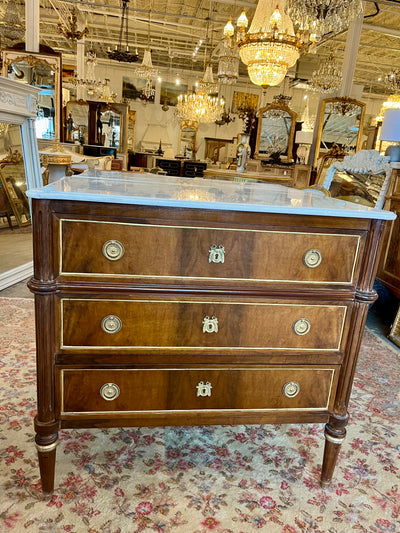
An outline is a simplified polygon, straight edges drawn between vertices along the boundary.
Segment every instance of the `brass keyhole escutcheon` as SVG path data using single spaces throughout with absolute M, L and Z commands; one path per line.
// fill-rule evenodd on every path
M 297 382 L 293 381 L 284 384 L 282 391 L 283 395 L 289 398 L 292 398 L 296 396 L 300 391 L 300 386 Z
M 320 251 L 316 249 L 310 249 L 304 254 L 303 259 L 303 263 L 309 268 L 315 268 L 319 266 L 322 260 L 322 255 Z
M 108 334 L 114 334 L 120 331 L 122 327 L 122 322 L 120 318 L 118 316 L 114 315 L 109 315 L 105 317 L 104 317 L 101 322 L 101 327 L 104 332 Z
M 102 251 L 103 255 L 110 261 L 116 261 L 123 257 L 125 251 L 124 247 L 120 241 L 116 240 L 109 240 L 103 244 Z
M 111 401 L 117 398 L 120 394 L 120 388 L 114 383 L 107 383 L 102 386 L 100 390 L 100 394 L 103 399 L 107 401 Z
M 221 245 L 217 247 L 218 246 L 214 244 L 210 247 L 209 254 L 209 263 L 224 263 L 225 255 L 225 250 L 224 246 Z
M 293 330 L 295 334 L 300 335 L 300 336 L 305 335 L 310 331 L 311 326 L 310 321 L 304 318 L 299 318 L 301 319 L 296 320 L 293 325 Z

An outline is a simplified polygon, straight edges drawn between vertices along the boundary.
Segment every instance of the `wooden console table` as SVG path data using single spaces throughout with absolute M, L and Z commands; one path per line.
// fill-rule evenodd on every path
M 318 191 L 302 191 L 278 185 L 199 180 L 133 176 L 115 174 L 115 179 L 71 176 L 41 189 L 31 189 L 34 238 L 34 275 L 28 285 L 35 295 L 37 338 L 38 413 L 34 421 L 43 492 L 53 492 L 56 450 L 59 428 L 216 424 L 325 423 L 325 448 L 321 479 L 323 487 L 331 480 L 339 449 L 346 433 L 347 411 L 361 338 L 369 305 L 377 298 L 373 286 L 385 220 L 396 217 L 389 211 L 376 211 L 322 196 Z

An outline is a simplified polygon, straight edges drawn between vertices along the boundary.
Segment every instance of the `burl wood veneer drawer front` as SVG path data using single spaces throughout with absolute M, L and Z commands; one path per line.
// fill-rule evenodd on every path
M 231 349 L 242 350 L 248 348 L 260 349 L 326 350 L 339 350 L 344 336 L 347 311 L 347 306 L 299 304 L 231 302 L 198 300 L 111 300 L 74 298 L 61 300 L 61 348 L 82 350 L 92 348 L 105 350 L 170 348 L 176 350 L 184 348 Z
M 267 410 L 271 409 L 316 410 L 328 409 L 333 401 L 337 380 L 338 368 L 316 368 L 289 368 L 279 369 L 273 368 L 251 369 L 247 368 L 233 369 L 216 368 L 174 369 L 151 370 L 147 369 L 57 369 L 59 388 L 59 402 L 61 414 L 100 413 L 146 411 L 211 410 L 215 409 L 240 410 L 254 409 Z
M 243 280 L 327 283 L 351 285 L 358 275 L 358 260 L 360 249 L 360 236 L 355 234 L 339 234 L 287 231 L 274 231 L 157 225 L 95 221 L 84 221 L 60 219 L 61 254 L 59 269 L 61 274 L 72 275 L 111 276 L 115 277 L 199 280 Z

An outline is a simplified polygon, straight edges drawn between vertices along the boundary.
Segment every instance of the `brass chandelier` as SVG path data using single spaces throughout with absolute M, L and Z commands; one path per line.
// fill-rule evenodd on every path
M 225 109 L 225 103 L 224 99 L 217 96 L 211 96 L 204 92 L 198 90 L 194 93 L 182 94 L 178 96 L 176 108 L 176 114 L 180 120 L 190 120 L 203 123 L 214 122 L 220 119 Z
M 69 40 L 73 42 L 80 40 L 88 34 L 89 30 L 86 24 L 83 30 L 78 30 L 77 16 L 77 12 L 75 7 L 73 7 L 69 15 L 68 20 L 68 27 L 60 20 L 58 24 L 58 31 L 65 37 Z
M 238 20 L 239 27 L 238 46 L 241 59 L 248 68 L 249 79 L 255 84 L 264 87 L 279 85 L 285 77 L 287 70 L 295 64 L 300 55 L 301 51 L 309 49 L 314 43 L 308 36 L 307 32 L 295 34 L 292 21 L 285 10 L 285 0 L 259 0 L 249 31 L 246 34 L 244 23 Z

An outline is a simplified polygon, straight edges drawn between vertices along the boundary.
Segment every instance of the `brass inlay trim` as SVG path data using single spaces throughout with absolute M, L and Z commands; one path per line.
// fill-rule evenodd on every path
M 211 280 L 222 281 L 226 280 L 237 281 L 268 282 L 300 283 L 315 284 L 326 283 L 330 285 L 352 285 L 354 278 L 354 272 L 359 252 L 361 237 L 356 234 L 350 234 L 314 232 L 282 231 L 260 230 L 256 230 L 236 228 L 225 228 L 202 226 L 188 226 L 153 224 L 143 224 L 102 221 L 60 218 L 59 230 L 60 238 L 59 261 L 60 271 L 60 275 L 99 277 L 113 277 L 149 279 L 164 279 Z M 193 276 L 165 275 L 153 275 L 121 274 L 93 273 L 71 272 L 63 270 L 62 257 L 63 244 L 62 233 L 62 226 L 64 222 L 69 223 L 79 222 L 80 223 L 118 225 L 140 227 L 205 230 L 210 230 L 224 232 L 236 232 L 259 233 L 301 235 L 325 236 L 343 238 L 355 238 L 357 242 L 349 281 L 334 281 L 321 279 L 316 281 L 306 280 L 302 280 L 258 278 L 245 278 Z
M 112 299 L 61 298 L 60 303 L 60 338 L 60 349 L 82 349 L 89 350 L 100 349 L 113 350 L 134 348 L 135 349 L 168 350 L 185 350 L 189 349 L 226 350 L 286 350 L 307 352 L 314 351 L 338 351 L 342 341 L 347 312 L 347 306 L 341 305 L 323 305 L 271 303 L 230 302 L 183 300 L 148 300 L 142 299 L 138 300 Z M 70 345 L 64 344 L 64 301 L 115 302 L 148 303 L 158 303 L 179 304 L 184 303 L 192 305 L 193 304 L 234 305 L 265 306 L 286 307 L 329 308 L 339 309 L 343 311 L 342 323 L 339 335 L 337 346 L 330 348 L 318 348 L 276 347 L 228 346 L 219 346 L 215 347 L 205 346 L 155 346 L 147 345 L 143 346 L 131 345 L 119 345 L 107 346 L 96 345 L 92 346 L 82 345 Z
M 345 435 L 341 438 L 334 437 L 325 432 L 325 439 L 330 442 L 334 444 L 342 444 L 345 439 L 346 435 Z
M 107 369 L 90 369 L 84 368 L 78 369 L 62 368 L 60 374 L 61 409 L 59 415 L 73 415 L 77 416 L 90 415 L 102 415 L 106 414 L 111 415 L 137 413 L 153 413 L 157 412 L 166 413 L 191 412 L 214 412 L 246 411 L 253 412 L 276 411 L 311 411 L 328 410 L 335 374 L 339 370 L 334 368 L 323 368 L 319 367 L 311 368 L 298 368 L 294 367 L 284 368 L 273 368 L 255 369 L 250 367 L 230 368 L 202 368 L 171 368 L 157 369 L 153 368 L 143 369 L 117 369 L 113 368 Z M 64 392 L 64 373 L 69 372 L 143 372 L 163 372 L 176 371 L 185 372 L 188 371 L 195 371 L 228 371 L 232 372 L 237 371 L 249 370 L 259 372 L 283 372 L 287 371 L 304 372 L 323 371 L 331 374 L 329 388 L 325 405 L 317 407 L 304 407 L 290 408 L 292 407 L 270 408 L 224 408 L 204 409 L 177 409 L 173 410 L 161 409 L 145 410 L 105 411 L 82 411 L 76 412 L 64 410 L 65 397 Z

